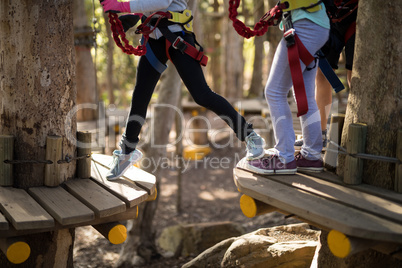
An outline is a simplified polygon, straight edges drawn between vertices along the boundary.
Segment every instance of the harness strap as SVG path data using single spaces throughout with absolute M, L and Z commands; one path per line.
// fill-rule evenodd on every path
M 307 113 L 308 109 L 308 105 L 303 76 L 301 67 L 300 60 L 307 66 L 315 59 L 309 52 L 305 47 L 299 38 L 294 30 L 290 12 L 286 12 L 283 14 L 284 26 L 285 31 L 284 36 L 288 50 L 288 59 L 293 85 L 296 101 L 298 110 L 297 117 L 301 116 Z
M 356 21 L 353 21 L 349 26 L 345 34 L 344 39 L 345 45 L 349 39 L 356 33 Z
M 338 77 L 332 68 L 330 64 L 321 50 L 320 50 L 316 53 L 319 57 L 319 67 L 326 78 L 331 85 L 335 92 L 337 93 L 344 89 L 345 88 L 343 84 Z
M 189 43 L 185 41 L 182 37 L 175 34 L 170 31 L 167 26 L 162 23 L 161 24 L 158 28 L 166 39 L 167 44 L 166 49 L 166 54 L 171 61 L 170 56 L 168 52 L 168 48 L 171 46 L 176 49 L 178 49 L 181 53 L 185 53 L 196 60 L 198 62 L 203 66 L 206 66 L 208 61 L 208 57 L 204 54 L 202 47 L 200 45 L 200 50 L 199 50 L 195 47 Z

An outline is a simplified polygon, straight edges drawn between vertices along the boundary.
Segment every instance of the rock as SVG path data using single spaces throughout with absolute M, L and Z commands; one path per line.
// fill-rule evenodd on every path
M 159 247 L 165 252 L 164 256 L 169 256 L 173 255 L 177 257 L 180 256 L 188 256 L 194 254 L 198 254 L 222 241 L 231 237 L 236 237 L 244 234 L 244 229 L 238 224 L 230 222 L 217 222 L 213 223 L 205 223 L 182 225 L 178 225 L 165 228 L 162 232 L 157 242 Z
M 309 229 L 309 224 L 301 223 L 303 224 L 295 224 L 263 229 L 235 238 L 231 238 L 221 242 L 213 247 L 205 251 L 188 263 L 182 266 L 182 268 L 215 267 L 249 267 L 257 268 L 261 267 L 268 268 L 272 267 L 281 268 L 295 268 L 310 267 L 315 251 L 317 245 L 320 232 Z

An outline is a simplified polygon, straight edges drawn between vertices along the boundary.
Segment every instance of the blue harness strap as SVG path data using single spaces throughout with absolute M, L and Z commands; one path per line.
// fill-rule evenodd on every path
M 345 88 L 344 86 L 336 74 L 327 60 L 321 50 L 320 50 L 316 53 L 319 57 L 319 67 L 326 78 L 329 82 L 336 93 L 337 93 L 344 89 Z
M 161 73 L 166 70 L 167 66 L 167 65 L 160 62 L 153 52 L 148 42 L 146 45 L 146 51 L 147 51 L 145 56 L 154 69 L 158 72 Z M 141 40 L 141 45 L 143 42 L 143 37 Z

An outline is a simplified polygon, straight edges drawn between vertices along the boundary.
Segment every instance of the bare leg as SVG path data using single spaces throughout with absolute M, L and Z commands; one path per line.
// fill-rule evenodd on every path
M 329 115 L 331 107 L 332 101 L 332 89 L 331 85 L 323 74 L 320 69 L 317 70 L 316 81 L 316 93 L 315 91 L 317 105 L 320 112 L 321 120 L 321 129 L 326 131 L 327 127 L 327 122 Z

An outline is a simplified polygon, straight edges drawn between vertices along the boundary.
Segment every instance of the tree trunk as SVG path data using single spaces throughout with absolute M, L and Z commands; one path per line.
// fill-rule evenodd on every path
M 223 20 L 222 47 L 224 48 L 223 52 L 222 69 L 222 91 L 222 95 L 231 101 L 237 100 L 243 96 L 243 73 L 244 69 L 243 46 L 243 38 L 237 33 L 233 27 L 231 22 L 228 17 L 229 2 L 224 1 L 225 9 L 225 15 Z
M 400 74 L 402 63 L 401 31 L 400 26 L 402 22 L 402 2 L 387 0 L 383 1 L 369 0 L 360 0 L 359 4 L 355 50 L 351 86 L 342 137 L 342 146 L 345 146 L 348 137 L 348 126 L 352 123 L 364 123 L 368 125 L 366 148 L 366 153 L 371 154 L 392 157 L 396 156 L 396 140 L 397 132 L 401 127 L 400 119 L 401 109 L 400 98 L 402 94 L 402 78 Z M 400 267 L 402 262 L 372 250 L 368 250 L 344 259 L 335 258 L 329 251 L 325 241 L 327 233 L 323 232 L 321 236 L 322 246 L 318 256 L 318 267 L 339 267 L 343 268 L 350 267 Z M 387 189 L 393 189 L 395 174 L 395 165 L 384 162 L 364 160 L 363 182 Z M 339 156 L 337 172 L 341 177 L 344 173 L 345 156 Z M 378 23 L 378 18 L 381 18 L 381 23 Z
M 157 179 L 157 185 L 158 197 L 160 194 L 159 179 L 162 173 L 161 166 L 157 164 L 164 160 L 166 156 L 166 146 L 169 141 L 169 133 L 172 127 L 175 115 L 178 112 L 173 108 L 177 106 L 180 96 L 181 80 L 174 66 L 169 62 L 169 67 L 162 76 L 157 104 L 155 105 L 149 133 L 150 137 L 149 141 L 141 148 L 145 155 L 143 159 L 142 168 L 146 171 L 155 175 Z M 155 233 L 152 227 L 153 218 L 157 208 L 159 197 L 155 201 L 142 203 L 140 207 L 138 219 L 131 222 L 128 229 L 129 233 L 127 240 L 121 252 L 121 256 L 118 263 L 118 267 L 125 267 L 140 266 L 142 267 L 153 258 L 158 256 L 157 250 L 155 244 Z
M 91 48 L 93 45 L 93 30 L 88 24 L 84 1 L 80 0 L 74 0 L 73 4 L 74 10 L 73 12 L 74 16 L 73 20 L 74 24 L 75 40 L 76 66 L 76 76 L 77 98 L 77 104 L 96 104 L 97 100 L 95 69 L 91 53 Z M 96 111 L 93 109 L 79 109 L 77 112 L 77 121 L 88 121 L 96 119 Z
M 401 111 L 402 77 L 400 73 L 402 66 L 401 28 L 399 26 L 402 21 L 402 2 L 389 1 L 361 0 L 359 4 L 354 62 L 351 85 L 342 137 L 342 146 L 346 145 L 348 126 L 352 123 L 364 123 L 368 125 L 366 148 L 366 153 L 371 154 L 392 157 L 396 157 L 396 143 L 397 131 L 402 125 L 400 118 Z M 377 161 L 364 160 L 363 182 L 387 189 L 394 189 L 395 164 Z M 344 156 L 339 156 L 338 174 L 343 177 Z M 382 17 L 380 26 L 375 22 L 378 17 Z
M 76 135 L 76 124 L 75 113 L 68 114 L 75 105 L 76 95 L 75 82 L 75 64 L 73 42 L 73 14 L 72 0 L 59 1 L 53 0 L 45 1 L 35 0 L 31 1 L 0 1 L 0 126 L 0 134 L 15 135 L 14 160 L 45 160 L 46 143 L 46 137 L 50 135 L 63 136 L 63 156 L 70 155 L 74 156 L 76 147 L 75 142 L 70 142 Z M 72 267 L 72 248 L 74 237 L 74 229 L 24 236 L 32 250 L 30 258 L 24 263 L 25 267 Z M 15 186 L 25 188 L 43 185 L 44 181 L 44 164 L 19 164 L 14 166 L 14 176 Z M 60 165 L 61 177 L 65 180 L 73 177 L 75 173 L 75 162 Z M 1 253 L 0 260 L 2 267 L 10 264 Z
M 110 104 L 115 104 L 114 89 L 113 71 L 114 67 L 114 61 L 113 54 L 114 56 L 115 43 L 113 38 L 110 24 L 108 20 L 108 14 L 104 13 L 103 14 L 105 21 L 107 41 L 107 59 L 106 65 L 107 63 L 106 74 L 106 89 L 108 97 L 108 99 Z
M 265 57 L 264 54 L 264 37 L 254 37 L 254 60 L 253 64 L 252 77 L 248 94 L 249 98 L 259 97 L 263 97 L 264 86 L 263 85 L 263 61 Z M 264 7 L 264 0 L 254 0 L 254 24 L 258 22 L 263 15 L 265 14 L 266 10 Z

